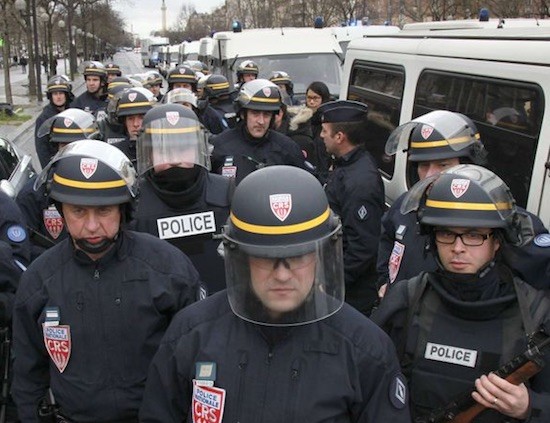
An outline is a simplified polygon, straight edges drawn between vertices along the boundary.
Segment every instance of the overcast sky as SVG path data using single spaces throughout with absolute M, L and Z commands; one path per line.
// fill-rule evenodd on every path
M 127 27 L 124 30 L 136 32 L 141 36 L 148 36 L 152 30 L 162 30 L 162 17 L 161 10 L 162 0 L 114 0 L 112 3 L 114 9 L 118 10 L 126 22 Z M 165 0 L 167 11 L 167 28 L 173 26 L 183 4 L 194 5 L 197 12 L 210 12 L 215 8 L 224 4 L 224 0 L 191 0 L 187 1 L 177 0 Z

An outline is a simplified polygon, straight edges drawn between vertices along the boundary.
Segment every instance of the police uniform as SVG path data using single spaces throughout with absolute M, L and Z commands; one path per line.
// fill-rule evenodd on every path
M 107 94 L 104 94 L 98 97 L 98 96 L 87 91 L 86 91 L 80 95 L 72 102 L 71 107 L 81 109 L 85 111 L 93 114 L 98 119 L 102 117 L 105 113 L 108 103 Z
M 42 125 L 46 121 L 59 113 L 60 111 L 57 107 L 50 103 L 45 106 L 41 114 L 37 118 L 35 124 L 35 147 L 36 151 L 41 167 L 44 168 L 57 151 L 57 149 L 55 145 L 50 144 L 47 136 L 39 137 L 37 135 L 39 129 Z
M 244 123 L 239 123 L 235 128 L 227 130 L 211 140 L 214 147 L 211 158 L 212 164 L 212 171 L 226 176 L 235 178 L 237 185 L 246 176 L 261 167 L 275 165 L 290 165 L 305 168 L 304 156 L 296 143 L 284 135 L 269 129 L 263 138 L 257 139 L 249 135 Z
M 370 154 L 362 146 L 358 146 L 335 160 L 334 168 L 329 177 L 325 189 L 331 208 L 341 217 L 343 224 L 344 246 L 344 260 L 346 280 L 346 301 L 361 311 L 368 314 L 377 299 L 376 286 L 376 256 L 380 233 L 380 223 L 384 208 L 384 187 L 376 163 Z M 355 105 L 349 106 L 349 102 L 332 102 L 323 104 L 318 110 L 321 121 L 326 123 L 341 122 L 353 122 L 364 118 L 365 109 Z
M 208 406 L 192 400 L 193 379 L 201 379 L 200 364 L 215 366 L 215 374 L 204 375 L 205 382 L 212 381 L 216 390 L 224 390 L 223 421 L 286 422 L 410 422 L 406 407 L 406 391 L 392 344 L 373 324 L 347 305 L 334 315 L 318 323 L 288 328 L 262 327 L 241 319 L 232 313 L 224 291 L 202 301 L 199 308 L 192 306 L 177 315 L 165 336 L 151 367 L 140 415 L 141 422 L 190 422 L 193 410 L 207 411 Z
M 15 357 L 13 391 L 21 421 L 37 422 L 37 407 L 49 384 L 64 415 L 74 422 L 137 421 L 137 413 L 149 363 L 171 318 L 178 310 L 195 301 L 198 295 L 198 275 L 189 260 L 177 249 L 150 235 L 131 232 L 122 232 L 114 248 L 98 261 L 94 262 L 81 252 L 74 249 L 71 239 L 67 239 L 42 254 L 24 274 L 17 295 L 14 313 L 14 353 Z
M 146 232 L 166 240 L 184 252 L 191 260 L 197 269 L 209 292 L 213 293 L 225 288 L 225 278 L 223 258 L 216 251 L 221 241 L 213 238 L 214 234 L 219 234 L 228 217 L 230 200 L 232 188 L 232 182 L 226 178 L 209 173 L 205 169 L 197 168 L 196 180 L 185 188 L 179 183 L 180 189 L 176 191 L 165 189 L 166 184 L 153 173 L 148 173 L 140 181 L 140 200 L 131 228 L 141 232 Z

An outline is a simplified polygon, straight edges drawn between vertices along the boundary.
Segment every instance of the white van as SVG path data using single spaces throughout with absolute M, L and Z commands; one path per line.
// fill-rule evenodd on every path
M 390 132 L 399 125 L 435 109 L 446 109 L 464 113 L 476 123 L 489 154 L 489 168 L 496 172 L 511 188 L 518 204 L 539 215 L 546 226 L 550 225 L 550 110 L 546 103 L 550 96 L 550 27 L 533 27 L 492 29 L 484 28 L 439 31 L 429 30 L 404 30 L 397 34 L 350 41 L 347 51 L 340 97 L 365 102 L 370 108 L 372 127 L 367 147 L 373 154 L 383 175 L 386 191 L 386 200 L 390 204 L 413 183 L 413 175 L 409 178 L 405 153 L 401 151 L 394 156 L 387 156 L 383 148 Z
M 286 71 L 292 79 L 294 84 L 294 92 L 297 99 L 304 99 L 307 86 L 314 81 L 323 81 L 328 87 L 330 92 L 337 98 L 340 90 L 342 65 L 344 56 L 341 48 L 336 39 L 330 32 L 312 28 L 279 28 L 277 29 L 251 29 L 240 32 L 218 32 L 213 35 L 213 44 L 212 59 L 209 65 L 214 73 L 222 74 L 232 83 L 236 82 L 236 70 L 239 64 L 246 60 L 253 60 L 259 66 L 259 78 L 269 78 L 272 71 Z

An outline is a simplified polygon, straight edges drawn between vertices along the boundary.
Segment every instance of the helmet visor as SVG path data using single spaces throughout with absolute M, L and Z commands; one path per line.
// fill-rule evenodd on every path
M 137 144 L 137 167 L 140 175 L 155 167 L 166 165 L 185 167 L 191 167 L 198 165 L 210 170 L 209 150 L 206 131 L 198 120 L 182 117 L 177 112 L 167 117 L 154 120 L 146 124 Z
M 59 161 L 67 157 L 78 156 L 92 158 L 99 160 L 111 168 L 124 180 L 129 191 L 132 197 L 136 197 L 138 193 L 138 183 L 136 172 L 127 156 L 122 151 L 115 147 L 110 146 L 104 142 L 95 140 L 86 139 L 84 140 L 76 141 L 64 147 L 58 152 L 41 172 L 34 183 L 34 189 L 36 190 L 47 181 L 50 173 L 50 169 Z
M 37 136 L 39 138 L 49 135 L 51 133 L 53 124 L 56 119 L 60 119 L 60 124 L 57 125 L 56 130 L 62 131 L 68 135 L 72 133 L 86 137 L 96 131 L 95 122 L 93 115 L 82 110 L 71 108 L 64 111 L 46 120 L 38 129 Z
M 254 323 L 271 326 L 290 326 L 306 324 L 323 319 L 335 313 L 342 307 L 345 292 L 344 285 L 343 258 L 341 229 L 339 225 L 332 233 L 321 239 L 288 249 L 286 256 L 284 247 L 274 247 L 275 253 L 269 253 L 267 246 L 259 249 L 255 246 L 241 244 L 226 237 L 224 242 L 226 277 L 229 302 L 234 313 L 241 318 Z

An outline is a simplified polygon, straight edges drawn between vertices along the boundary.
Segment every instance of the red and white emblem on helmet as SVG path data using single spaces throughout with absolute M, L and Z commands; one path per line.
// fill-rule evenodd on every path
M 60 214 L 54 205 L 52 205 L 47 209 L 43 209 L 43 221 L 46 228 L 49 234 L 53 239 L 57 239 L 61 233 L 63 229 L 64 225 L 63 220 Z
M 64 125 L 68 128 L 73 124 L 73 120 L 69 118 L 64 118 Z
M 451 185 L 451 191 L 454 197 L 458 199 L 459 198 L 467 192 L 470 182 L 470 180 L 466 179 L 453 179 Z
M 428 139 L 431 135 L 433 133 L 434 129 L 432 126 L 427 125 L 423 125 L 421 129 L 421 135 L 424 139 Z
M 271 210 L 276 217 L 281 221 L 285 221 L 285 219 L 289 216 L 292 209 L 292 198 L 291 194 L 274 194 L 269 196 Z
M 179 120 L 180 117 L 179 112 L 173 111 L 167 111 L 166 114 L 166 118 L 168 122 L 172 125 L 176 125 Z
M 81 158 L 80 165 L 80 170 L 83 175 L 86 179 L 88 179 L 96 172 L 98 165 L 98 161 L 97 159 L 89 158 Z
M 180 68 L 179 71 L 180 74 L 185 74 L 186 71 L 185 68 Z
M 262 90 L 263 94 L 267 97 L 270 97 L 271 95 L 271 88 L 269 87 L 266 87 L 262 88 Z
M 66 325 L 56 326 L 49 326 L 43 325 L 43 335 L 46 348 L 50 357 L 58 369 L 60 373 L 63 373 L 69 361 L 71 353 L 71 345 L 70 326 Z
M 128 99 L 131 101 L 129 102 L 134 102 L 137 96 L 137 93 L 133 92 L 128 94 Z

